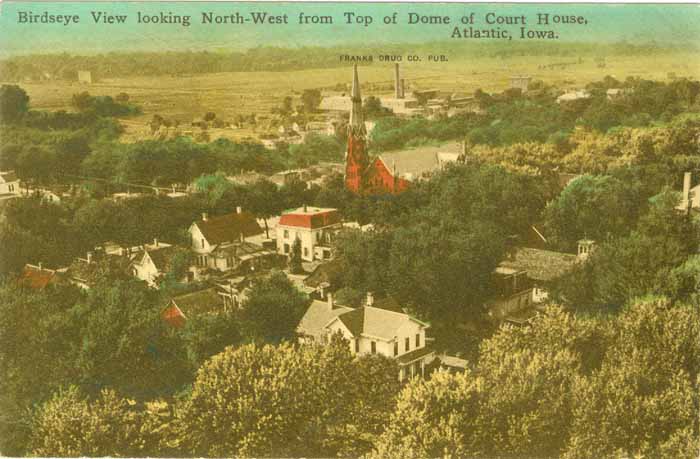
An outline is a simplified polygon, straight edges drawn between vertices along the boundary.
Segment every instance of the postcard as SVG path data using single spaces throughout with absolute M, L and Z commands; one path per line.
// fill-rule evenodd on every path
M 15 457 L 531 458 L 698 458 L 700 448 L 700 7 L 690 4 L 311 2 L 198 2 L 8 1 L 0 3 L 0 455 Z

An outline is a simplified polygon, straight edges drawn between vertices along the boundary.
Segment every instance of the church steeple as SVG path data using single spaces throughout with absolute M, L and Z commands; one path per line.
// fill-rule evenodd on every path
M 351 96 L 352 106 L 350 114 L 349 126 L 352 133 L 365 135 L 366 133 L 362 111 L 362 102 L 359 79 L 358 75 L 357 64 L 353 64 L 353 76 Z
M 348 129 L 348 146 L 346 157 L 345 183 L 347 188 L 357 194 L 363 194 L 364 190 L 364 177 L 369 161 L 366 150 L 366 131 L 362 109 L 362 100 L 360 92 L 360 86 L 356 63 L 353 67 L 353 77 L 351 97 L 352 105 Z

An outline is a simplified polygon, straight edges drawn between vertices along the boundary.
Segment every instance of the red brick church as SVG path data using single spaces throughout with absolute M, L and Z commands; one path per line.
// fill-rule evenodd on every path
M 345 184 L 346 188 L 359 195 L 396 194 L 407 189 L 410 182 L 398 176 L 395 165 L 388 166 L 381 157 L 370 158 L 367 151 L 367 134 L 362 111 L 362 100 L 360 92 L 360 87 L 357 69 L 357 65 L 354 65 L 351 97 L 352 103 L 348 132 L 348 144 L 346 156 Z

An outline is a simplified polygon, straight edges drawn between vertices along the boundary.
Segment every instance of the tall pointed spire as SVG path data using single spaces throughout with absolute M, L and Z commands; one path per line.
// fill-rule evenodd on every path
M 360 86 L 357 67 L 357 64 L 353 64 L 353 77 L 351 97 L 352 105 L 350 116 L 349 124 L 351 131 L 356 134 L 364 133 L 365 129 L 364 124 L 364 120 L 362 112 L 362 99 L 360 91 Z

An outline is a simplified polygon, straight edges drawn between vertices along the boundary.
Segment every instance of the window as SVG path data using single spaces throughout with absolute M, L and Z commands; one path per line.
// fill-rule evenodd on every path
M 355 353 L 359 353 L 360 351 L 360 342 L 359 338 L 356 338 L 355 341 Z
M 204 248 L 205 246 L 205 241 L 202 237 L 201 242 L 201 248 Z
M 283 247 L 284 254 L 288 254 L 290 251 L 290 245 L 286 243 L 285 243 Z
M 375 341 L 371 341 L 371 353 L 374 354 L 376 353 L 376 343 Z
M 233 257 L 228 257 L 227 260 L 227 267 L 232 267 L 233 265 Z
M 287 239 L 289 238 L 289 231 L 285 229 L 284 232 L 284 238 Z
M 416 348 L 420 347 L 420 334 L 416 334 L 415 337 L 415 346 Z
M 397 356 L 399 352 L 399 345 L 398 340 L 394 342 L 394 356 Z
M 405 352 L 408 352 L 410 349 L 410 338 L 406 337 L 405 340 Z
M 308 254 L 309 252 L 307 247 L 306 246 L 303 250 L 304 256 L 307 257 L 308 257 Z

